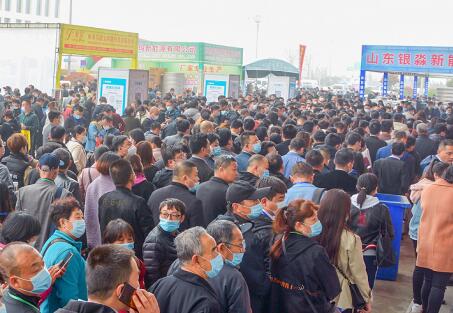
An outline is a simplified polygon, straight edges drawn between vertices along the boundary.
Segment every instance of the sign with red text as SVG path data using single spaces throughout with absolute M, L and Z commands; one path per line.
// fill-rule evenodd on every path
M 418 73 L 425 74 L 434 73 L 445 74 L 453 74 L 453 47 L 440 47 L 418 46 L 391 46 L 369 45 L 362 45 L 362 51 L 361 70 L 369 71 L 384 72 Z

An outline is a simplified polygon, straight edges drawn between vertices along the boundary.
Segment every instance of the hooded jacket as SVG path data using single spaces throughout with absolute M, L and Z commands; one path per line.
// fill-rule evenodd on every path
M 351 201 L 352 205 L 351 210 L 351 215 L 348 223 L 351 230 L 360 236 L 364 247 L 371 244 L 376 244 L 380 233 L 381 235 L 387 230 L 391 238 L 393 239 L 394 235 L 393 227 L 388 207 L 384 204 L 380 203 L 378 198 L 368 195 L 367 196 L 361 208 L 357 202 L 357 198 L 358 194 L 351 196 Z

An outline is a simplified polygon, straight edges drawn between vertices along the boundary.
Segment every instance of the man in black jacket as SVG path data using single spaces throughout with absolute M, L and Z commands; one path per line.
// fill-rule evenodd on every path
M 161 312 L 196 313 L 200 312 L 209 313 L 220 313 L 222 311 L 218 296 L 207 280 L 208 277 L 213 278 L 222 270 L 223 264 L 222 256 L 217 251 L 217 242 L 201 227 L 193 227 L 183 232 L 176 237 L 175 241 L 178 258 L 181 264 L 181 268 L 177 269 L 173 274 L 157 281 L 148 291 L 155 293 Z
M 292 139 L 296 137 L 297 133 L 297 127 L 291 124 L 287 124 L 282 128 L 283 141 L 276 146 L 277 152 L 278 150 L 279 155 L 283 156 L 289 152 L 289 146 Z
M 180 229 L 181 231 L 196 226 L 201 226 L 205 225 L 203 215 L 202 202 L 196 198 L 195 194 L 199 179 L 198 178 L 198 170 L 194 163 L 188 161 L 184 161 L 177 164 L 173 172 L 173 178 L 171 184 L 163 188 L 157 190 L 153 192 L 148 201 L 148 206 L 153 218 L 155 226 L 158 224 L 160 211 L 159 207 L 161 202 L 169 198 L 174 198 L 183 202 L 186 208 L 185 219 L 181 224 Z
M 230 185 L 227 191 L 226 198 L 228 205 L 228 210 L 226 214 L 218 217 L 217 220 L 228 220 L 243 228 L 249 225 L 252 229 L 244 233 L 244 237 L 246 245 L 246 251 L 244 255 L 240 270 L 246 280 L 250 293 L 252 312 L 257 313 L 268 312 L 268 303 L 271 285 L 269 280 L 270 270 L 269 266 L 270 262 L 269 256 L 266 252 L 269 248 L 269 243 L 262 240 L 256 232 L 254 222 L 261 216 L 263 209 L 264 198 L 268 196 L 271 191 L 271 187 L 257 189 L 246 182 L 242 181 L 237 181 Z
M 229 184 L 235 181 L 237 174 L 237 163 L 234 157 L 230 155 L 222 155 L 216 158 L 214 176 L 208 181 L 201 184 L 196 193 L 196 197 L 202 201 L 204 221 L 206 225 L 213 221 L 217 216 L 225 213 L 227 209 L 226 194 Z
M 192 153 L 192 157 L 188 160 L 195 164 L 198 170 L 198 174 L 200 183 L 208 181 L 213 175 L 213 170 L 209 166 L 205 160 L 209 156 L 211 152 L 210 145 L 206 134 L 202 133 L 198 133 L 191 136 L 189 140 L 189 145 Z
M 421 123 L 416 126 L 416 129 L 418 136 L 416 140 L 415 150 L 419 155 L 421 160 L 424 160 L 427 156 L 431 155 L 435 155 L 437 153 L 438 143 L 428 137 L 428 128 L 427 124 L 423 123 Z
M 351 195 L 356 193 L 356 187 L 357 179 L 349 174 L 353 168 L 354 160 L 354 155 L 352 150 L 348 148 L 344 148 L 337 151 L 334 161 L 335 166 L 335 170 L 326 174 L 319 175 L 313 184 L 318 187 L 329 189 L 327 190 L 338 188 L 343 190 Z
M 382 140 L 378 137 L 380 133 L 381 129 L 381 125 L 379 121 L 377 120 L 372 120 L 369 125 L 370 135 L 364 138 L 365 142 L 365 143 L 370 153 L 371 161 L 373 164 L 376 159 L 376 154 L 379 149 L 386 146 L 388 144 L 383 140 Z
M 138 258 L 142 259 L 142 247 L 145 237 L 153 227 L 153 221 L 152 216 L 146 205 L 146 201 L 142 198 L 133 194 L 131 190 L 134 183 L 135 177 L 132 167 L 129 161 L 122 159 L 113 163 L 110 167 L 110 175 L 117 189 L 105 194 L 99 199 L 99 206 L 98 213 L 101 233 L 104 233 L 105 228 L 110 221 L 120 218 L 130 224 L 134 230 L 135 240 L 135 251 Z
M 133 298 L 131 298 L 132 303 L 138 308 L 133 312 L 144 313 L 156 313 L 160 312 L 158 303 L 154 295 L 139 287 L 139 269 L 133 252 L 123 247 L 114 244 L 100 246 L 92 250 L 88 256 L 86 267 L 86 277 L 88 289 L 88 301 L 78 300 L 72 300 L 63 308 L 57 310 L 56 313 L 106 313 L 125 312 L 130 310 L 128 305 L 119 300 L 121 293 L 124 288 L 126 283 L 135 289 Z
M 219 296 L 220 303 L 225 312 L 231 312 L 252 313 L 251 308 L 249 291 L 245 280 L 239 269 L 246 247 L 244 243 L 243 235 L 240 228 L 231 221 L 223 220 L 218 220 L 209 224 L 206 230 L 215 240 L 217 244 L 217 250 L 222 257 L 225 263 L 219 274 L 213 278 L 208 278 L 209 283 Z
M 185 205 L 179 200 L 170 198 L 164 201 L 160 205 L 160 219 L 159 223 L 147 236 L 143 245 L 143 259 L 146 270 L 145 284 L 148 288 L 159 279 L 165 277 L 172 263 L 177 259 L 176 248 L 174 242 L 175 237 L 179 234 L 179 228 L 181 223 L 185 217 Z
M 405 151 L 405 147 L 404 143 L 398 142 L 392 144 L 392 155 L 384 159 L 380 159 L 375 162 L 373 168 L 373 172 L 378 178 L 379 183 L 378 192 L 383 193 L 390 194 L 403 195 L 408 189 L 410 182 L 410 171 L 401 159 L 403 156 Z
M 185 160 L 185 154 L 183 150 L 183 146 L 179 144 L 175 145 L 169 146 L 162 150 L 162 160 L 165 167 L 157 172 L 154 177 L 152 182 L 156 187 L 158 189 L 167 186 L 171 183 L 173 175 L 173 171 L 177 163 L 181 161 Z
M 247 171 L 239 173 L 238 180 L 247 181 L 250 185 L 255 186 L 259 178 L 265 176 L 269 176 L 269 163 L 266 157 L 258 154 L 254 154 L 248 161 Z

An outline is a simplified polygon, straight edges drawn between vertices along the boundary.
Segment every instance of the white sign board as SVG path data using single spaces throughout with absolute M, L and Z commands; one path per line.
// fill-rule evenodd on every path
M 285 76 L 276 76 L 272 74 L 271 73 L 268 77 L 268 90 L 267 94 L 270 95 L 274 94 L 278 97 L 282 97 L 286 100 L 287 100 L 289 96 L 290 82 L 290 78 Z
M 99 97 L 104 97 L 107 99 L 107 103 L 114 107 L 117 113 L 121 115 L 124 111 L 127 105 L 128 88 L 129 78 L 129 69 L 121 69 L 99 68 L 98 85 L 99 83 L 98 99 L 99 101 Z
M 214 75 L 206 74 L 204 81 L 204 95 L 207 99 L 207 103 L 212 102 L 217 102 L 219 96 L 227 96 L 229 76 L 227 75 Z

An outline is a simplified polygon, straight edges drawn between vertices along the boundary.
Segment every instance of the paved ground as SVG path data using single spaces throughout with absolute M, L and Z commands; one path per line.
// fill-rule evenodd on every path
M 406 236 L 402 242 L 399 270 L 397 281 L 377 281 L 373 292 L 374 300 L 372 309 L 373 313 L 406 313 L 412 298 L 412 272 L 414 267 L 415 261 L 412 244 Z M 448 287 L 445 296 L 446 305 L 442 306 L 440 313 L 453 313 L 453 287 Z

